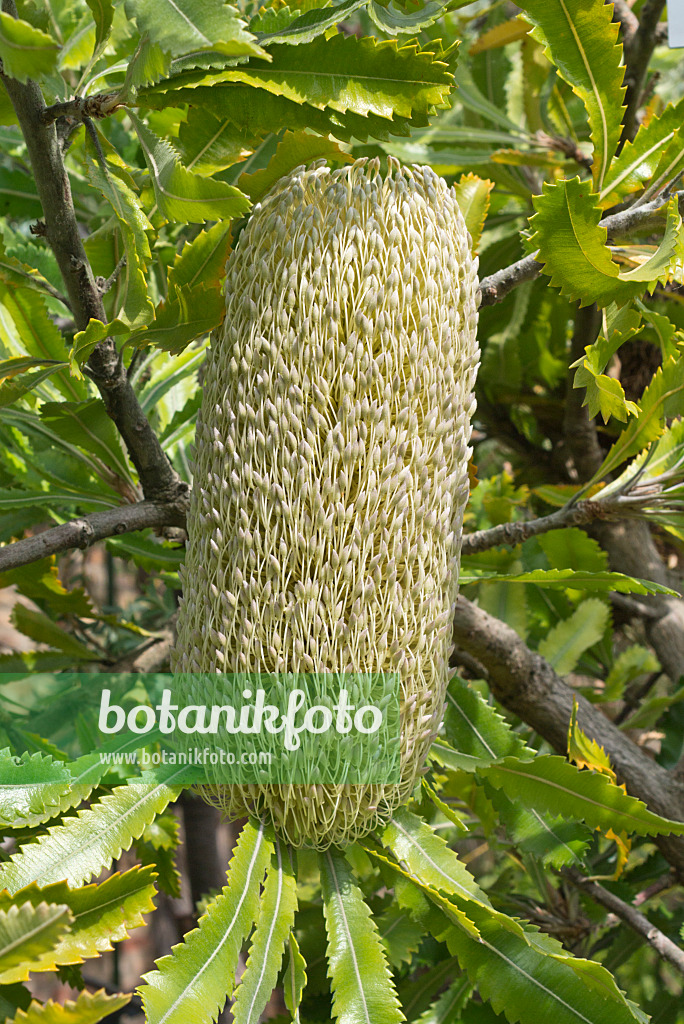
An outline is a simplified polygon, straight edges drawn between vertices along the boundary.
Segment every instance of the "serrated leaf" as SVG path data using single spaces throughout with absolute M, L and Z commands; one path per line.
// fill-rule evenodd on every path
M 442 995 L 416 1019 L 416 1024 L 455 1024 L 463 1019 L 462 1012 L 470 999 L 473 987 L 468 978 L 460 978 L 448 988 Z
M 608 566 L 608 555 L 594 538 L 589 537 L 584 529 L 570 527 L 551 531 L 538 537 L 537 541 L 552 568 L 569 569 L 577 571 L 584 570 L 591 572 L 605 570 Z
M 328 942 L 329 973 L 333 995 L 333 1012 L 339 1024 L 376 1024 L 380 1019 L 385 1024 L 399 1024 L 406 1019 L 401 1011 L 376 924 L 346 861 L 341 855 L 329 849 L 319 855 L 319 864 Z
M 315 38 L 346 19 L 351 14 L 358 9 L 367 5 L 368 0 L 343 0 L 332 7 L 324 5 L 320 8 L 308 11 L 297 17 L 286 19 L 288 23 L 280 28 L 270 32 L 266 31 L 258 33 L 258 40 L 260 44 L 270 45 L 276 43 L 300 44 L 310 42 Z
M 467 759 L 464 764 L 467 770 L 473 770 L 478 762 L 488 763 L 506 755 L 522 756 L 526 753 L 533 757 L 533 752 L 526 747 L 524 742 L 511 728 L 500 714 L 484 700 L 480 694 L 457 676 L 450 681 L 446 696 L 447 705 L 444 720 L 444 726 L 447 739 L 460 757 Z
M 104 48 L 108 39 L 114 16 L 114 8 L 112 0 L 85 0 L 92 13 L 96 27 L 95 54 L 100 53 Z
M 591 832 L 584 826 L 572 821 L 566 821 L 557 815 L 541 813 L 537 809 L 526 806 L 520 801 L 511 799 L 503 792 L 485 784 L 485 790 L 508 834 L 520 852 L 533 856 L 544 866 L 559 869 L 568 865 L 578 865 L 591 839 Z
M 104 404 L 99 398 L 79 403 L 63 402 L 44 402 L 40 409 L 41 420 L 59 437 L 71 444 L 84 448 L 97 458 L 115 474 L 133 486 L 133 483 L 120 436 L 112 420 L 107 414 Z
M 474 939 L 458 928 L 451 928 L 446 938 L 448 950 L 456 956 L 483 999 L 489 1000 L 496 1013 L 504 1013 L 508 1021 L 524 1024 L 538 1024 L 539 1020 L 553 1021 L 557 1024 L 634 1024 L 634 1019 L 624 999 L 606 998 L 586 985 L 566 960 L 549 954 L 538 947 L 534 933 L 521 934 L 506 927 L 502 920 L 486 908 L 474 906 L 471 914 L 479 932 L 479 939 Z
M 251 174 L 243 173 L 238 180 L 238 185 L 250 198 L 255 203 L 261 201 L 281 177 L 287 175 L 296 167 L 302 164 L 308 164 L 314 160 L 322 158 L 339 163 L 349 163 L 352 158 L 340 149 L 337 142 L 302 131 L 300 132 L 287 132 L 279 143 L 275 153 L 265 168 Z
M 171 56 L 167 53 L 156 43 L 151 40 L 148 34 L 144 34 L 133 57 L 128 65 L 125 80 L 120 94 L 123 99 L 127 99 L 139 89 L 153 85 L 161 79 L 168 75 L 171 65 Z
M 91 318 L 85 330 L 75 333 L 69 356 L 69 362 L 71 370 L 73 376 L 82 377 L 80 369 L 87 361 L 97 345 L 107 337 L 126 337 L 130 332 L 130 325 L 118 319 L 106 324 L 101 321 Z M 146 299 L 142 306 L 133 298 L 133 305 L 128 303 L 130 313 L 136 318 L 147 319 L 152 304 Z M 131 294 L 126 290 L 127 298 Z
M 394 114 L 410 118 L 416 111 L 425 113 L 432 107 L 443 105 L 453 84 L 448 66 L 428 51 L 420 51 L 415 43 L 399 47 L 395 41 L 378 41 L 370 37 L 338 34 L 329 39 L 321 38 L 295 47 L 273 46 L 271 63 L 259 60 L 208 75 L 202 72 L 178 76 L 177 83 L 172 78 L 169 84 L 182 90 L 219 85 L 230 82 L 251 85 L 298 103 L 306 103 L 320 110 L 327 108 L 341 113 L 353 112 L 364 117 L 372 114 L 390 120 Z
M 209 229 L 201 231 L 191 242 L 187 242 L 168 271 L 169 290 L 187 288 L 191 289 L 201 284 L 218 286 L 225 275 L 225 266 L 231 246 L 231 232 L 230 223 L 218 222 Z
M 173 289 L 166 300 L 156 308 L 154 320 L 148 325 L 135 332 L 127 339 L 127 343 L 137 347 L 145 347 L 152 345 L 174 354 L 181 352 L 190 343 L 200 337 L 209 333 L 221 323 L 225 314 L 225 301 L 221 291 L 217 286 L 209 286 L 198 284 L 191 288 L 187 286 Z
M 15 897 L 10 897 L 7 892 L 0 893 L 0 910 L 6 910 L 14 903 L 24 900 L 34 906 L 42 902 L 66 904 L 71 914 L 71 928 L 64 934 L 51 951 L 36 961 L 31 967 L 32 971 L 53 970 L 55 965 L 74 965 L 112 949 L 112 943 L 128 938 L 129 931 L 143 924 L 143 914 L 151 912 L 154 908 L 155 887 L 153 883 L 154 875 L 152 868 L 136 866 L 123 874 L 116 873 L 101 883 L 73 889 L 63 881 L 41 888 L 34 884 L 20 890 Z
M 284 860 L 282 844 L 276 838 L 275 853 L 268 868 L 246 966 L 237 989 L 232 1010 L 235 1024 L 250 1024 L 261 1017 L 278 979 L 285 944 L 291 931 L 297 906 L 296 879 L 290 862 Z
M 655 654 L 647 648 L 634 644 L 619 654 L 610 670 L 604 684 L 603 698 L 610 701 L 620 699 L 626 686 L 642 675 L 659 671 L 661 666 Z
M 377 918 L 378 929 L 384 945 L 389 964 L 393 967 L 400 967 L 402 963 L 411 963 L 413 956 L 417 951 L 422 941 L 424 933 L 421 924 L 414 919 L 409 912 L 393 902 L 382 916 Z
M 684 407 L 684 400 L 682 396 L 684 389 L 684 359 L 669 358 L 657 371 L 642 396 L 638 414 L 621 434 L 612 446 L 590 484 L 594 483 L 612 471 L 625 460 L 634 456 L 661 435 L 663 430 L 663 420 L 680 416 Z
M 456 193 L 456 198 L 464 218 L 471 237 L 471 246 L 473 253 L 477 253 L 490 203 L 490 193 L 495 183 L 488 179 L 483 179 L 474 174 L 470 173 L 462 175 L 458 183 L 453 186 Z
M 669 104 L 660 116 L 652 116 L 648 121 L 641 124 L 633 141 L 627 141 L 619 155 L 613 158 L 599 198 L 604 208 L 614 205 L 627 196 L 651 182 L 663 155 L 674 140 L 681 150 L 684 149 L 684 142 L 680 130 L 684 116 L 684 100 L 680 100 L 676 105 Z
M 382 843 L 394 854 L 398 861 L 405 865 L 408 871 L 426 885 L 449 894 L 456 894 L 467 900 L 472 900 L 489 906 L 489 900 L 458 857 L 432 828 L 420 818 L 403 808 L 399 808 L 381 834 Z
M 532 583 L 543 588 L 585 590 L 601 592 L 614 591 L 626 593 L 653 594 L 657 593 L 678 596 L 676 591 L 653 582 L 630 577 L 620 573 L 576 571 L 569 569 L 538 569 L 514 575 L 500 575 L 483 573 L 476 576 L 461 575 L 459 582 L 461 586 L 488 580 L 496 580 L 500 582 L 521 583 Z
M 0 910 L 0 984 L 10 984 L 28 980 L 29 971 L 33 969 L 34 962 L 50 952 L 70 925 L 71 917 L 68 906 L 43 902 L 34 906 L 28 902 L 19 905 L 14 905 L 5 910 Z
M 384 32 L 392 36 L 398 33 L 415 33 L 430 26 L 448 11 L 455 10 L 467 4 L 471 0 L 430 0 L 420 3 L 417 10 L 411 8 L 407 10 L 405 5 L 398 7 L 393 3 L 380 3 L 375 0 L 371 0 L 368 9 L 368 13 L 374 24 Z
M 61 629 L 57 624 L 45 614 L 37 610 L 31 609 L 22 604 L 16 603 L 11 614 L 11 622 L 22 634 L 39 643 L 46 644 L 78 661 L 95 661 L 100 660 L 100 655 L 93 651 L 75 637 Z
M 140 836 L 149 822 L 177 797 L 179 789 L 173 786 L 174 778 L 183 775 L 183 768 L 168 773 L 167 781 L 150 784 L 138 782 L 116 788 L 108 795 L 60 825 L 50 828 L 33 843 L 25 845 L 0 868 L 0 885 L 13 893 L 35 881 L 40 887 L 65 879 L 74 887 L 97 875 L 124 851 Z
M 600 414 L 606 424 L 612 416 L 621 421 L 627 421 L 630 415 L 638 414 L 638 405 L 632 401 L 627 401 L 622 384 L 617 378 L 596 372 L 586 359 L 583 364 L 578 368 L 574 380 L 574 387 L 586 387 L 586 393 L 582 404 L 588 408 L 589 416 L 593 419 Z
M 291 930 L 288 939 L 288 948 L 289 956 L 283 978 L 283 992 L 286 1006 L 292 1017 L 293 1024 L 300 1024 L 301 1019 L 299 1011 L 303 992 L 307 982 L 306 969 L 306 962 L 301 953 L 293 930 Z
M 85 153 L 88 178 L 92 186 L 98 189 L 111 206 L 116 215 L 123 242 L 127 262 L 123 272 L 124 290 L 123 306 L 120 316 L 125 324 L 136 327 L 151 317 L 152 305 L 148 297 L 144 271 L 151 258 L 148 232 L 153 234 L 153 228 L 142 208 L 138 198 L 128 184 L 114 172 L 114 167 L 102 166 L 91 135 L 86 133 Z
M 157 961 L 157 970 L 144 975 L 141 993 L 149 1024 L 185 1024 L 189 1019 L 199 1024 L 215 1020 L 227 997 L 232 993 L 240 951 L 258 911 L 259 888 L 273 851 L 273 844 L 265 838 L 263 824 L 257 828 L 248 823 L 242 831 L 229 866 L 228 881 L 221 894 L 210 903 L 197 928 L 186 935 L 183 943 L 173 947 L 172 954 Z
M 152 133 L 136 116 L 129 112 L 137 133 L 149 171 L 158 206 L 166 218 L 171 221 L 202 223 L 207 220 L 227 220 L 247 212 L 250 205 L 248 200 L 238 189 L 219 181 L 194 174 L 183 168 L 176 153 L 169 144 Z
M 16 758 L 7 749 L 0 752 L 0 824 L 12 828 L 35 826 L 48 819 L 59 811 L 61 798 L 67 793 L 72 783 L 71 774 L 64 764 L 38 752 L 32 755 L 25 753 Z
M 59 49 L 55 41 L 43 31 L 32 26 L 29 22 L 13 17 L 4 11 L 0 11 L 0 59 L 3 63 L 4 74 L 21 82 L 26 82 L 29 77 L 36 78 L 51 74 L 55 70 Z
M 250 32 L 234 6 L 225 4 L 223 0 L 126 0 L 125 7 L 128 18 L 135 21 L 141 35 L 148 34 L 151 40 L 163 50 L 175 56 L 187 54 L 192 51 L 211 50 L 230 56 L 263 55 L 264 51 Z
M 568 618 L 557 623 L 546 635 L 539 644 L 539 652 L 549 663 L 559 675 L 566 675 L 574 670 L 583 653 L 593 646 L 603 637 L 610 620 L 610 610 L 604 602 L 594 598 L 588 598 L 582 602 Z
M 250 156 L 258 140 L 248 132 L 237 127 L 230 118 L 218 116 L 203 107 L 189 109 L 187 120 L 180 125 L 178 140 L 178 147 L 184 164 L 188 170 L 207 175 L 211 175 L 226 169 Z
M 594 150 L 592 173 L 595 186 L 600 192 L 621 135 L 625 89 L 623 85 L 624 67 L 621 61 L 622 47 L 617 44 L 619 25 L 611 21 L 611 11 L 602 0 L 583 0 L 579 3 L 568 0 L 525 0 L 523 10 L 526 18 L 534 24 L 533 37 L 543 44 L 558 73 L 581 99 L 586 107 Z
M 6 314 L 0 322 L 0 340 L 12 354 L 26 353 L 34 358 L 64 362 L 67 352 L 65 340 L 48 313 L 43 296 L 26 288 L 13 288 L 0 284 L 0 304 Z M 68 400 L 82 400 L 87 392 L 83 384 L 74 380 L 63 370 L 58 370 L 52 378 L 57 390 Z
M 16 586 L 18 591 L 31 599 L 46 603 L 51 610 L 62 615 L 71 614 L 89 618 L 94 612 L 93 607 L 83 588 L 66 589 L 60 580 L 55 556 L 52 556 L 0 574 L 0 588 L 7 586 Z
M 95 1024 L 126 1006 L 130 999 L 130 994 L 108 995 L 102 989 L 94 993 L 85 991 L 80 993 L 76 1001 L 67 1000 L 63 1005 L 50 1000 L 44 1004 L 33 1001 L 26 1011 L 20 1009 L 9 1024 Z
M 627 271 L 621 271 L 606 243 L 607 229 L 599 227 L 601 211 L 597 204 L 598 196 L 590 191 L 589 186 L 576 178 L 543 187 L 543 195 L 532 199 L 537 213 L 529 220 L 534 232 L 527 244 L 528 249 L 543 266 L 544 273 L 550 277 L 552 286 L 560 288 L 561 294 L 571 299 L 579 299 L 582 306 L 596 302 L 601 308 L 613 303 L 623 305 L 659 281 L 668 280 L 680 255 L 680 238 L 681 220 L 674 200 L 668 203 L 666 229 L 659 247 L 643 264 Z
M 639 800 L 626 794 L 621 788 L 611 783 L 606 776 L 586 770 L 581 771 L 558 755 L 538 755 L 532 762 L 524 762 L 514 758 L 505 758 L 501 762 L 480 768 L 477 773 L 498 788 L 502 788 L 510 799 L 522 801 L 528 806 L 536 807 L 539 811 L 582 821 L 593 828 L 598 828 L 605 832 L 612 829 L 640 835 L 684 834 L 684 823 L 671 821 L 653 813 Z

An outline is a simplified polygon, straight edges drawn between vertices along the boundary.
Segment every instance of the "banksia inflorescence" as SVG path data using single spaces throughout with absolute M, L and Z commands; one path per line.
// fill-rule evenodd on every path
M 403 168 L 390 158 L 387 177 L 380 176 L 378 161 L 362 161 L 333 172 L 321 164 L 294 169 L 254 210 L 227 265 L 225 325 L 214 339 L 206 370 L 197 431 L 193 494 L 175 665 L 175 672 L 398 672 L 401 680 L 401 781 L 395 785 L 317 786 L 216 786 L 209 795 L 229 816 L 267 816 L 281 836 L 294 844 L 320 847 L 349 842 L 372 829 L 411 793 L 441 719 L 447 681 L 451 623 L 457 591 L 463 510 L 467 499 L 470 427 L 477 362 L 477 263 L 454 191 L 428 167 Z

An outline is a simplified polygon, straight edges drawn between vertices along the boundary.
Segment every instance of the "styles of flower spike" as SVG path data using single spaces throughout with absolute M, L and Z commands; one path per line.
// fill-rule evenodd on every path
M 289 786 L 272 784 L 214 787 L 206 795 L 232 818 L 251 814 L 271 821 L 277 833 L 292 844 L 318 847 L 351 842 L 383 821 L 412 791 L 442 718 L 457 587 L 463 514 L 467 496 L 473 390 L 479 355 L 477 340 L 477 263 L 454 191 L 428 167 L 403 168 L 391 158 L 384 178 L 375 159 L 332 171 L 320 163 L 295 169 L 255 208 L 227 263 L 225 323 L 211 342 L 197 431 L 192 502 L 174 670 L 178 673 L 398 672 L 401 680 L 401 781 L 392 785 Z

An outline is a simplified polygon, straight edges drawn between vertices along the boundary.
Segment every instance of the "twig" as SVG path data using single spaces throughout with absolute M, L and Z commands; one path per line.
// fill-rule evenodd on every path
M 91 319 L 107 322 L 104 306 L 78 229 L 69 180 L 54 122 L 46 124 L 44 115 L 47 109 L 40 88 L 33 80 L 22 83 L 3 75 L 2 79 L 10 97 L 25 140 L 38 194 L 43 208 L 47 239 L 54 252 L 64 280 L 77 331 L 85 330 Z M 108 413 L 117 426 L 139 476 L 145 497 L 160 503 L 172 502 L 186 494 L 188 488 L 172 467 L 142 410 L 128 378 L 114 340 L 109 337 L 97 345 L 88 362 L 91 378 L 95 381 Z M 14 0 L 2 0 L 2 10 L 14 17 L 18 15 Z
M 638 30 L 639 26 L 639 20 L 625 0 L 613 0 L 614 11 L 613 12 L 613 21 L 619 23 L 621 27 L 622 37 L 623 43 L 625 47 L 629 47 L 635 34 Z
M 575 371 L 573 364 L 584 355 L 585 349 L 596 341 L 601 327 L 601 314 L 596 305 L 577 308 L 571 345 L 570 366 L 567 375 L 563 429 L 564 439 L 572 461 L 576 477 L 581 483 L 591 479 L 598 470 L 603 460 L 603 452 L 598 440 L 595 421 L 589 414 L 588 407 L 584 404 L 586 393 L 585 388 L 574 388 Z
M 583 876 L 575 868 L 567 868 L 563 873 L 574 885 L 586 893 L 595 901 L 613 913 L 649 943 L 657 953 L 680 973 L 684 975 L 684 951 L 654 925 L 639 911 L 631 905 L 626 903 L 600 884 Z
M 145 501 L 89 515 L 49 529 L 41 533 L 0 547 L 0 573 L 12 570 L 66 550 L 77 548 L 83 549 L 98 541 L 111 537 L 152 527 L 183 526 L 185 522 L 184 502 L 165 504 Z
M 684 821 L 684 782 L 655 762 L 613 724 L 601 710 L 564 682 L 544 658 L 530 649 L 512 628 L 461 596 L 457 601 L 453 626 L 453 638 L 457 647 L 467 652 L 486 668 L 491 691 L 504 706 L 534 729 L 562 755 L 567 752 L 567 731 L 573 708 L 573 697 L 578 701 L 579 723 L 584 731 L 605 749 L 618 776 L 630 793 L 644 801 L 652 810 L 671 819 Z M 660 835 L 655 841 L 680 876 L 684 876 L 684 839 Z
M 480 280 L 481 306 L 488 306 L 500 301 L 516 286 L 526 281 L 535 279 L 542 272 L 542 265 L 531 255 L 524 258 L 511 265 Z M 664 205 L 662 197 L 638 207 L 627 209 L 603 218 L 599 223 L 599 227 L 605 228 L 610 236 L 627 234 L 636 229 L 648 227 L 651 221 L 658 219 L 657 215 Z
M 534 536 L 540 535 L 552 530 L 575 526 L 582 526 L 594 521 L 609 518 L 619 514 L 619 510 L 605 505 L 598 501 L 581 501 L 573 506 L 565 506 L 557 511 L 546 516 L 526 521 L 508 522 L 492 528 L 464 535 L 462 541 L 462 555 L 468 555 L 478 553 L 500 545 L 515 546 Z
M 96 278 L 96 282 L 99 292 L 103 297 L 113 287 L 121 271 L 126 264 L 127 258 L 125 253 L 119 260 L 111 275 L 107 278 L 99 277 Z
M 45 108 L 42 114 L 43 124 L 49 125 L 61 117 L 69 118 L 80 121 L 90 118 L 101 119 L 111 114 L 122 105 L 118 100 L 119 93 L 101 93 L 88 97 L 75 97 L 71 100 L 57 103 Z

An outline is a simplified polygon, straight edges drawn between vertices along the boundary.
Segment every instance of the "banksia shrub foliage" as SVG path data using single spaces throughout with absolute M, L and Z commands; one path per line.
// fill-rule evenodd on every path
M 399 673 L 401 689 L 401 780 L 393 785 L 293 787 L 269 785 L 217 786 L 208 794 L 229 816 L 264 815 L 291 844 L 322 847 L 348 842 L 372 829 L 409 796 L 441 719 L 447 679 L 451 619 L 457 591 L 462 522 L 467 497 L 473 388 L 477 365 L 477 263 L 454 191 L 428 167 L 403 168 L 390 158 L 387 177 L 380 176 L 379 162 L 362 160 L 335 172 L 320 164 L 294 169 L 254 210 L 227 265 L 225 325 L 212 342 L 197 430 L 193 496 L 175 665 L 176 673 L 283 672 Z

